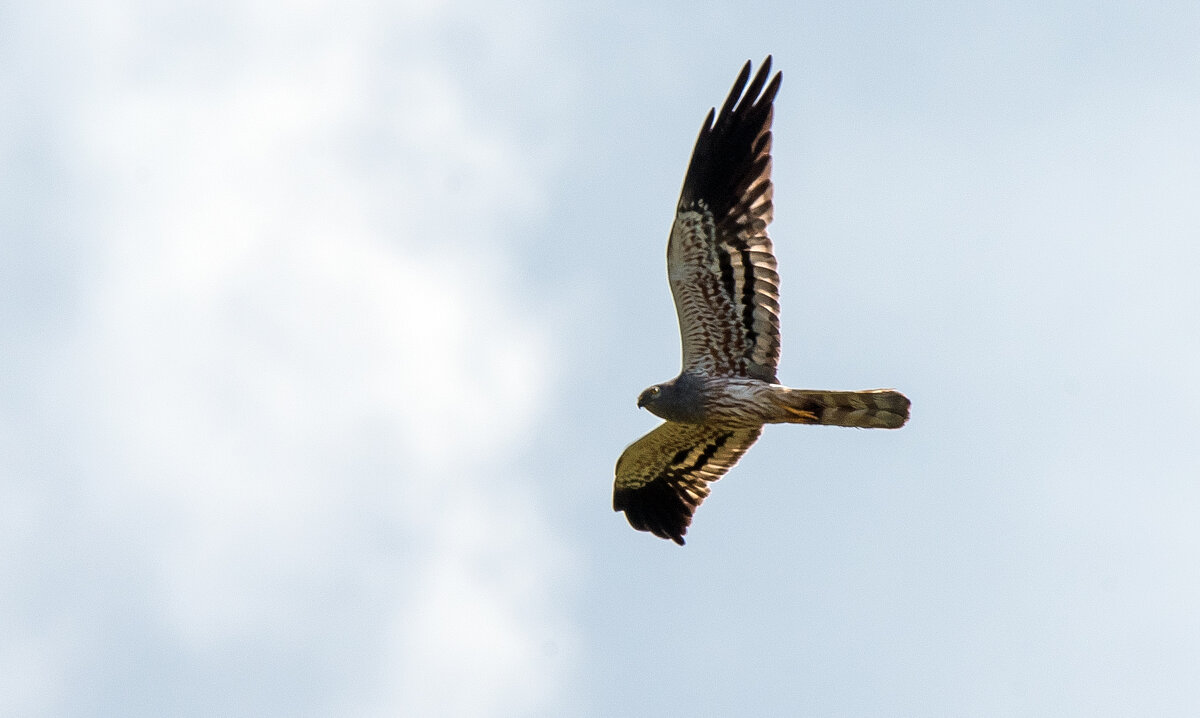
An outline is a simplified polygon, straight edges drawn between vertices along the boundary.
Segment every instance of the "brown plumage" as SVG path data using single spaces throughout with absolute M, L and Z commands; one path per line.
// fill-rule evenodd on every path
M 617 462 L 613 504 L 635 528 L 682 544 L 695 510 L 709 493 L 708 484 L 727 472 L 756 441 L 765 423 L 799 423 L 874 428 L 899 428 L 908 420 L 909 400 L 894 389 L 852 392 L 791 389 L 779 384 L 775 374 L 780 356 L 779 277 L 767 227 L 774 215 L 770 151 L 773 102 L 782 82 L 780 72 L 769 80 L 771 57 L 767 57 L 752 81 L 747 61 L 719 113 L 711 110 L 700 131 L 685 178 L 668 244 L 668 275 L 681 329 L 683 369 L 676 379 L 645 389 L 637 403 L 667 421 L 628 447 Z

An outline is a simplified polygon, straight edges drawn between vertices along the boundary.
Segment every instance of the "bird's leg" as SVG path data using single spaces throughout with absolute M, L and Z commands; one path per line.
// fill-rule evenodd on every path
M 786 405 L 782 405 L 784 409 L 793 415 L 806 422 L 812 422 L 814 423 L 818 421 L 817 415 L 810 411 L 798 409 Z
M 819 423 L 820 420 L 817 414 L 809 410 L 792 405 L 785 397 L 777 394 L 771 396 L 772 401 L 779 407 L 785 410 L 786 414 L 781 415 L 778 420 L 787 423 Z

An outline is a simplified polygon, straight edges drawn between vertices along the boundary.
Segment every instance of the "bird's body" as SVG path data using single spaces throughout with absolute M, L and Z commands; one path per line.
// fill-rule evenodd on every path
M 624 512 L 632 526 L 681 543 L 696 508 L 709 493 L 708 484 L 723 475 L 757 439 L 765 423 L 821 424 L 867 428 L 900 428 L 908 418 L 909 400 L 895 390 L 825 391 L 791 389 L 778 383 L 776 371 L 780 354 L 779 277 L 767 227 L 773 215 L 770 148 L 773 101 L 782 80 L 778 72 L 768 85 L 770 57 L 747 87 L 751 63 L 746 64 L 719 114 L 711 111 L 700 132 L 685 179 L 668 244 L 668 274 L 681 329 L 683 369 L 676 379 L 645 389 L 637 403 L 667 421 L 627 448 L 617 463 L 613 509 Z
M 675 422 L 703 424 L 729 429 L 757 427 L 770 423 L 822 424 L 863 428 L 900 428 L 907 418 L 908 400 L 894 390 L 840 391 L 824 391 L 796 389 L 750 377 L 722 376 L 701 376 L 685 372 L 669 382 L 649 388 L 638 402 L 660 418 Z

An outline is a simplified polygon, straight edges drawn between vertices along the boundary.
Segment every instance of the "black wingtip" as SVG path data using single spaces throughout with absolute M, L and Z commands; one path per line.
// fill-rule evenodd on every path
M 648 532 L 660 538 L 671 540 L 680 545 L 685 545 L 684 536 L 691 521 L 694 507 L 682 501 L 680 496 L 662 481 L 656 481 L 637 489 L 618 488 L 613 493 L 613 510 L 619 512 L 624 512 L 629 525 L 639 531 Z
M 747 60 L 734 83 L 722 107 L 718 117 L 724 117 L 729 115 L 733 112 L 735 105 L 742 94 L 749 76 L 752 65 L 751 61 Z
M 737 190 L 743 184 L 748 185 L 758 177 L 753 175 L 756 161 L 770 153 L 769 134 L 773 116 L 773 102 L 781 86 L 782 72 L 771 73 L 772 56 L 768 55 L 751 80 L 752 62 L 746 61 L 720 109 L 713 108 L 706 117 L 696 141 L 680 195 L 680 208 L 689 208 L 702 200 L 714 215 L 720 217 L 738 201 Z

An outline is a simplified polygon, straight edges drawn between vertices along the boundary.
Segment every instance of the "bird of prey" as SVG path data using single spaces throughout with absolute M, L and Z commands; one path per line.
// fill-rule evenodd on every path
M 681 544 L 696 509 L 709 493 L 709 483 L 724 475 L 756 441 L 766 423 L 819 424 L 868 428 L 899 428 L 907 422 L 910 401 L 895 390 L 841 391 L 796 390 L 779 384 L 776 373 L 780 352 L 779 277 L 767 226 L 773 218 L 771 159 L 773 102 L 781 83 L 781 72 L 770 78 L 770 55 L 752 79 L 747 61 L 718 114 L 713 107 L 701 127 L 685 177 L 667 247 L 668 275 L 678 317 L 682 341 L 682 371 L 676 378 L 642 391 L 636 404 L 667 421 L 628 447 L 616 463 L 613 505 L 637 529 Z

